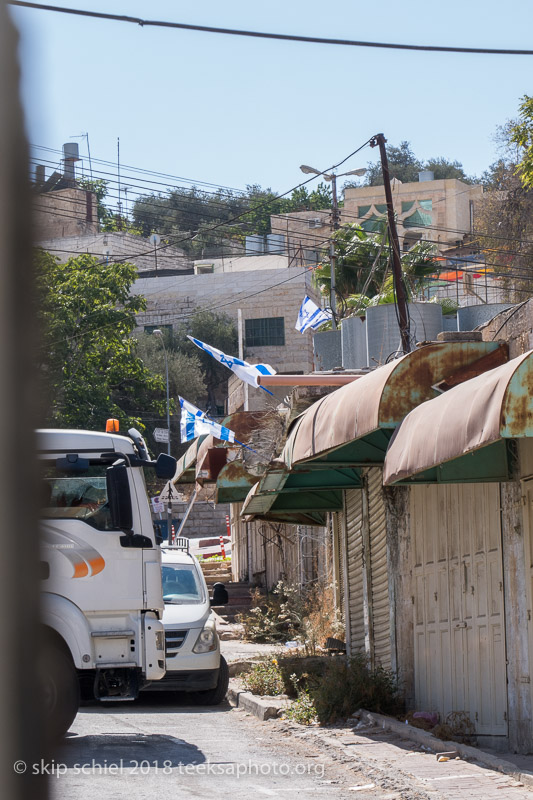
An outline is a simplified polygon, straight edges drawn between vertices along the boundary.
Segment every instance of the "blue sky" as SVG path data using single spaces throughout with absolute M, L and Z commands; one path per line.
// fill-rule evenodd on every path
M 89 131 L 92 157 L 114 161 L 119 136 L 122 164 L 236 188 L 256 183 L 282 193 L 302 181 L 299 165 L 304 162 L 323 170 L 344 157 L 377 132 L 383 132 L 392 145 L 408 139 L 419 158 L 442 156 L 461 161 L 468 174 L 479 174 L 496 158 L 493 136 L 496 126 L 515 116 L 521 95 L 533 93 L 533 57 L 418 53 L 248 39 L 195 32 L 155 29 L 12 7 L 12 15 L 22 36 L 23 89 L 30 143 L 57 149 L 73 135 Z M 470 0 L 381 2 L 297 0 L 270 0 L 269 4 L 231 0 L 193 4 L 167 0 L 63 0 L 59 5 L 180 22 L 339 38 L 482 47 L 530 48 L 533 25 L 533 3 L 516 0 Z M 377 158 L 377 152 L 367 148 L 344 166 L 350 170 Z

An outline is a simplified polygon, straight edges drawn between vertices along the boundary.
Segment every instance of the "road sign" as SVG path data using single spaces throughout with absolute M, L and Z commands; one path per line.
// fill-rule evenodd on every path
M 153 435 L 156 442 L 165 443 L 169 441 L 169 430 L 165 428 L 154 428 Z
M 152 507 L 154 512 L 155 513 L 163 513 L 165 509 L 165 505 L 164 504 L 161 500 L 159 496 L 158 496 L 151 498 Z

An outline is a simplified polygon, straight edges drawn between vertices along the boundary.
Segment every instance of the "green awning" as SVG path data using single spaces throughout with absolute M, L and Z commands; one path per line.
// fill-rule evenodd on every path
M 300 524 L 324 525 L 326 512 L 340 511 L 343 507 L 343 489 L 361 485 L 359 474 L 353 471 L 351 475 L 341 474 L 334 482 L 333 475 L 329 477 L 329 487 L 324 489 L 325 478 L 320 478 L 320 472 L 290 473 L 283 469 L 270 471 L 252 488 L 245 501 L 240 515 L 267 520 Z

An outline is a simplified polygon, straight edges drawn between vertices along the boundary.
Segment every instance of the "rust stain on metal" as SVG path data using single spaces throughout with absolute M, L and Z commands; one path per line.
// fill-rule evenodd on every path
M 497 349 L 490 352 L 473 363 L 463 367 L 435 385 L 442 391 L 446 391 L 463 382 L 479 375 L 482 373 L 501 365 L 507 361 L 509 357 L 508 344 L 502 343 Z

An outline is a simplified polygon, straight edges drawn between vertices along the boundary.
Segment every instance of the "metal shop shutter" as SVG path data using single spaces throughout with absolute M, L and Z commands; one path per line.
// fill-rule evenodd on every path
M 386 519 L 386 513 L 382 488 L 382 468 L 370 468 L 366 476 L 366 490 L 368 506 L 368 517 L 369 585 L 368 593 L 369 597 L 369 633 L 371 662 L 373 666 L 380 665 L 385 668 L 391 668 L 390 604 L 389 599 Z
M 365 651 L 364 593 L 363 570 L 363 542 L 362 538 L 363 520 L 363 491 L 359 489 L 345 491 L 345 545 L 344 549 L 345 572 L 344 590 L 345 604 L 345 614 L 347 634 L 347 650 L 349 655 Z
M 499 485 L 488 483 L 411 487 L 411 520 L 413 539 L 415 693 L 417 708 L 439 711 L 442 716 L 454 711 L 465 711 L 475 725 L 477 735 L 507 735 L 507 702 L 503 583 Z

